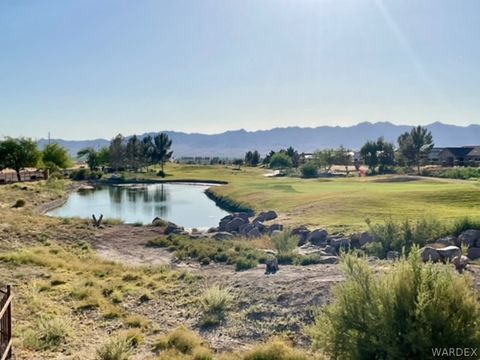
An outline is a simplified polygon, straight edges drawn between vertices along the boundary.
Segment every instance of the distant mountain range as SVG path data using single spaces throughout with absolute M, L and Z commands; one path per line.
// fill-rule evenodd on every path
M 314 128 L 291 127 L 254 131 L 237 130 L 211 135 L 195 133 L 187 133 L 171 131 L 165 131 L 173 141 L 174 157 L 191 156 L 215 156 L 228 157 L 243 156 L 247 150 L 258 150 L 262 155 L 271 151 L 292 146 L 302 152 L 312 152 L 318 149 L 337 147 L 343 145 L 351 149 L 358 150 L 368 140 L 373 140 L 383 136 L 387 141 L 395 142 L 400 134 L 410 130 L 412 126 L 398 125 L 387 122 L 363 122 L 356 125 L 347 127 L 334 126 L 322 126 Z M 426 126 L 432 133 L 436 147 L 472 145 L 480 145 L 480 125 L 471 125 L 464 127 L 436 122 Z M 109 140 L 105 139 L 85 140 L 76 141 L 59 139 L 50 140 L 65 146 L 74 157 L 78 151 L 85 147 L 100 148 L 109 144 Z M 40 147 L 45 146 L 49 141 L 42 138 L 39 142 Z M 153 135 L 157 133 L 147 133 L 140 136 Z

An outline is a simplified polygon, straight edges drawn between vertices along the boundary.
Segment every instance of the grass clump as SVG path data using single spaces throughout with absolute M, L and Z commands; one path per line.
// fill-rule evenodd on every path
M 181 326 L 172 331 L 171 333 L 164 335 L 155 341 L 153 348 L 154 351 L 169 350 L 174 350 L 182 354 L 193 354 L 195 350 L 201 348 L 205 348 L 204 342 L 200 336 L 196 333 L 190 330 L 185 327 Z
M 440 346 L 448 348 L 478 348 L 480 344 L 480 308 L 470 277 L 457 275 L 451 267 L 438 264 L 422 264 L 418 249 L 414 249 L 407 258 L 403 258 L 387 273 L 379 277 L 369 268 L 366 261 L 351 255 L 344 255 L 342 259 L 346 280 L 335 288 L 333 302 L 324 308 L 309 331 L 315 348 L 319 348 L 332 358 L 345 359 L 428 359 L 432 357 L 432 348 Z
M 233 303 L 233 297 L 229 289 L 225 288 L 222 288 L 216 285 L 205 290 L 200 297 L 200 303 L 204 318 L 203 319 L 203 325 L 206 326 L 211 325 L 215 325 L 221 322 L 225 317 L 225 313 L 232 307 Z
M 143 335 L 137 330 L 131 330 L 119 334 L 111 338 L 100 347 L 97 351 L 97 360 L 129 360 L 132 354 L 134 348 L 136 348 L 143 343 Z
M 255 267 L 260 263 L 265 261 L 266 256 L 265 253 L 256 248 L 252 242 L 248 240 L 224 240 L 220 241 L 213 239 L 202 239 L 202 241 L 191 240 L 188 236 L 180 235 L 169 235 L 171 236 L 157 238 L 148 242 L 148 246 L 166 248 L 171 251 L 175 251 L 176 257 L 180 260 L 187 260 L 194 259 L 205 265 L 212 262 L 221 263 L 232 264 L 236 266 L 237 271 L 245 270 Z
M 60 316 L 41 316 L 36 322 L 34 328 L 26 331 L 24 338 L 24 346 L 33 350 L 56 350 L 61 346 L 66 343 L 69 336 L 70 336 L 71 330 L 68 319 Z
M 261 344 L 255 346 L 241 357 L 242 360 L 310 360 L 316 358 L 302 351 L 294 349 L 288 342 L 280 338 L 273 338 L 265 343 Z

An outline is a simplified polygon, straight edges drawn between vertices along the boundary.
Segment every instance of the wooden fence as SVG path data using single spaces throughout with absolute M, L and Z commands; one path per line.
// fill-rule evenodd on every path
M 38 180 L 45 179 L 45 173 L 41 171 L 22 171 L 21 173 L 21 177 L 22 181 L 34 181 Z M 14 172 L 4 172 L 0 171 L 0 185 L 2 184 L 13 183 L 18 182 L 17 174 Z
M 0 360 L 12 359 L 12 337 L 11 314 L 12 316 L 11 305 L 12 297 L 11 293 L 10 286 L 7 286 L 5 290 L 0 289 L 0 351 Z

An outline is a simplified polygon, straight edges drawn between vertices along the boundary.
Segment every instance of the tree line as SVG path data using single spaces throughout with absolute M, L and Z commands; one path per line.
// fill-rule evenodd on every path
M 257 166 L 261 164 L 280 171 L 292 168 L 300 168 L 303 177 L 317 177 L 319 172 L 329 173 L 333 165 L 343 166 L 348 176 L 351 166 L 355 166 L 357 172 L 362 164 L 366 165 L 370 174 L 384 173 L 390 170 L 393 166 L 416 167 L 419 174 L 421 165 L 426 162 L 429 154 L 434 146 L 432 133 L 422 126 L 417 126 L 399 136 L 397 140 L 398 147 L 381 137 L 376 140 L 369 140 L 361 147 L 358 158 L 353 157 L 354 152 L 342 146 L 336 149 L 328 149 L 318 150 L 308 157 L 291 147 L 277 151 L 270 151 L 262 160 L 257 150 L 247 152 L 244 160 L 237 160 L 237 162 L 250 166 Z
M 135 135 L 127 139 L 120 134 L 112 139 L 109 146 L 96 150 L 91 147 L 82 149 L 76 154 L 79 158 L 85 160 L 89 168 L 93 171 L 109 167 L 115 171 L 124 170 L 138 171 L 139 169 L 153 165 L 162 165 L 159 175 L 164 176 L 164 164 L 171 159 L 173 151 L 171 151 L 172 141 L 165 132 L 154 136 L 146 136 L 141 139 Z M 16 173 L 18 181 L 21 181 L 21 171 L 27 168 L 33 168 L 47 170 L 51 173 L 71 167 L 74 163 L 69 155 L 68 150 L 56 143 L 47 144 L 44 149 L 40 150 L 37 143 L 33 140 L 28 138 L 12 138 L 8 137 L 0 142 L 0 170 L 8 168 L 13 169 Z
M 158 175 L 165 176 L 164 167 L 165 163 L 169 161 L 173 155 L 173 151 L 171 151 L 172 141 L 166 133 L 160 133 L 154 136 L 147 135 L 141 138 L 136 135 L 126 138 L 120 134 L 114 137 L 111 141 L 109 146 L 96 150 L 91 147 L 81 149 L 77 154 L 79 158 L 84 159 L 91 170 L 96 170 L 107 166 L 115 171 L 128 170 L 137 172 L 141 169 L 154 165 L 161 165 L 161 170 Z

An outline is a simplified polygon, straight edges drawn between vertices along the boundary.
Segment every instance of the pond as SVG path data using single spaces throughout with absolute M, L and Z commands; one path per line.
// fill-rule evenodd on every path
M 48 212 L 48 215 L 60 217 L 72 217 L 91 218 L 92 214 L 99 216 L 103 214 L 105 219 L 119 219 L 127 223 L 137 223 L 150 224 L 155 217 L 159 217 L 190 229 L 194 228 L 201 229 L 217 226 L 220 219 L 228 214 L 207 197 L 204 191 L 212 185 L 202 184 L 179 184 L 168 183 L 164 184 L 135 184 L 115 186 L 103 186 L 90 190 L 81 190 L 71 194 L 64 205 Z

